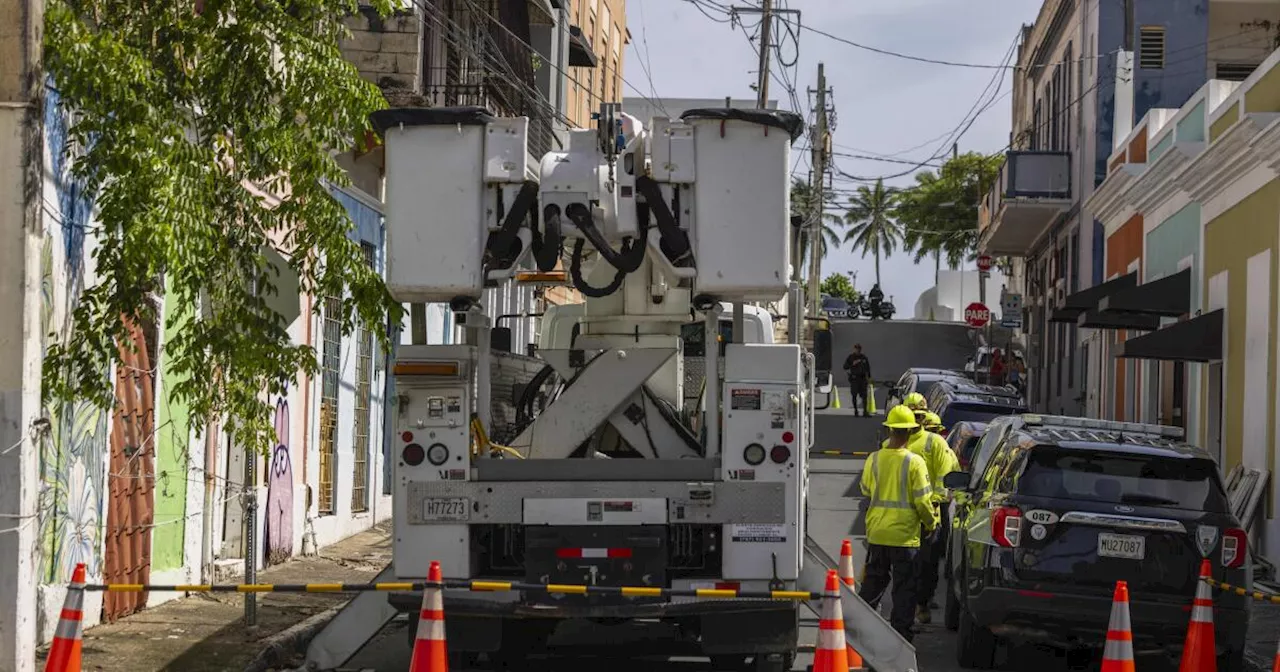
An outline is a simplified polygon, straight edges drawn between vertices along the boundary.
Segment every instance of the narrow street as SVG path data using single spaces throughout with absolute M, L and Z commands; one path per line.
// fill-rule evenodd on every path
M 676 672 L 708 672 L 712 669 L 704 658 L 638 658 L 648 637 L 662 634 L 634 627 L 622 626 L 608 629 L 594 627 L 571 633 L 557 633 L 565 647 L 564 654 L 549 659 L 531 660 L 525 669 L 552 672 L 608 669 L 618 671 L 661 669 Z M 854 539 L 855 566 L 862 564 L 860 540 L 864 533 L 862 510 L 865 500 L 858 491 L 857 481 L 864 463 L 862 459 L 818 458 L 811 461 L 810 493 L 812 517 L 810 531 L 828 553 L 837 556 L 843 538 Z M 397 621 L 390 625 L 347 665 L 350 669 L 398 672 L 408 668 L 410 654 L 403 622 Z M 915 640 L 920 668 L 926 672 L 960 672 L 965 669 L 955 663 L 955 633 L 949 632 L 942 625 L 941 609 L 935 611 L 934 623 L 922 627 Z M 1022 647 L 1008 652 L 999 670 L 1024 672 L 1031 670 L 1049 672 L 1098 668 L 1098 661 L 1067 660 L 1060 652 Z M 811 663 L 818 622 L 816 617 L 806 610 L 802 612 L 801 652 L 793 669 L 802 672 Z M 592 642 L 606 641 L 620 649 L 618 655 L 607 658 L 577 655 L 571 646 Z M 1143 658 L 1139 664 L 1144 672 L 1175 671 L 1178 664 Z M 941 585 L 937 603 L 942 604 Z

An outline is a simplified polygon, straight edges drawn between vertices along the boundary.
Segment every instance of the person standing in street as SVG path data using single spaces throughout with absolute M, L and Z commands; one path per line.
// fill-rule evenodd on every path
M 861 416 L 869 417 L 867 399 L 869 392 L 871 372 L 869 360 L 863 352 L 861 344 L 854 344 L 851 354 L 847 356 L 843 366 L 847 373 L 852 395 L 852 406 L 855 415 L 859 415 L 859 400 L 861 403 Z
M 945 510 L 949 503 L 949 493 L 942 482 L 946 475 L 960 469 L 958 458 L 947 442 L 939 433 L 944 430 L 940 417 L 931 411 L 915 415 L 918 421 L 923 416 L 923 432 L 926 445 L 926 466 L 930 467 L 931 491 L 933 503 L 939 523 L 933 535 L 922 535 L 921 548 L 918 557 L 916 620 L 924 625 L 930 623 L 932 616 L 931 610 L 938 607 L 933 600 L 937 588 L 939 562 L 944 558 L 949 536 L 950 523 L 949 512 Z
M 860 481 L 860 490 L 870 500 L 865 515 L 868 551 L 859 597 L 876 609 L 886 590 L 891 588 L 892 598 L 891 626 L 909 642 L 913 640 L 914 608 L 918 601 L 916 594 L 916 558 L 920 549 L 921 529 L 931 534 L 938 524 L 932 500 L 928 471 L 923 459 L 907 448 L 912 431 L 919 426 L 912 411 L 903 404 L 890 409 L 884 424 L 890 434 L 887 445 L 868 457 Z

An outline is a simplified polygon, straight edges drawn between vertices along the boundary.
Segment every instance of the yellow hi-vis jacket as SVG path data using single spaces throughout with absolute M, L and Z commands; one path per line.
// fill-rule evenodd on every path
M 860 481 L 861 492 L 870 499 L 865 517 L 867 540 L 870 544 L 899 547 L 919 547 L 921 527 L 931 532 L 938 523 L 937 513 L 932 503 L 928 471 L 923 459 L 905 448 L 882 448 L 868 457 Z
M 912 436 L 907 448 L 924 459 L 928 470 L 931 484 L 933 500 L 940 503 L 947 500 L 947 492 L 943 484 L 943 478 L 948 474 L 960 469 L 958 458 L 945 439 L 939 435 L 925 430 L 921 430 Z
M 924 459 L 932 491 L 932 501 L 940 503 L 946 501 L 947 494 L 942 481 L 947 474 L 960 469 L 958 458 L 945 439 L 935 433 L 922 429 L 912 434 L 907 445 L 908 450 Z M 889 440 L 885 439 L 881 445 L 882 449 L 887 448 Z

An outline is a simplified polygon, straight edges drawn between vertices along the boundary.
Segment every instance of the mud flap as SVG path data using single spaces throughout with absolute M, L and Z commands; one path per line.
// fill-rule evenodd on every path
M 360 592 L 338 612 L 335 616 L 311 641 L 306 651 L 306 662 L 322 670 L 332 669 L 340 667 L 356 654 L 362 646 L 373 638 L 399 611 L 388 602 L 386 593 L 376 591 Z M 389 564 L 372 580 L 373 584 L 395 580 L 393 569 Z
M 919 672 L 915 649 L 875 610 L 851 590 L 842 584 L 841 603 L 847 638 L 869 666 L 878 672 Z M 806 536 L 805 543 L 805 556 L 798 583 L 802 590 L 821 592 L 824 588 L 828 570 L 837 569 L 839 565 L 816 542 Z M 820 617 L 818 605 L 812 601 L 805 604 Z

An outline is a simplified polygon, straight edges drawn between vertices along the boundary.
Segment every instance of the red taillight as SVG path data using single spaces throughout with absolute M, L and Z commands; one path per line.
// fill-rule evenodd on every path
M 1222 541 L 1223 545 L 1221 559 L 1222 565 L 1227 568 L 1238 568 L 1244 565 L 1247 551 L 1247 536 L 1244 530 L 1236 528 L 1230 528 L 1224 531 Z
M 770 452 L 770 457 L 773 462 L 780 464 L 784 463 L 791 458 L 791 450 L 786 446 L 779 445 L 773 447 Z
M 715 585 L 715 590 L 731 590 L 735 591 L 740 590 L 740 582 L 716 582 Z
M 409 431 L 404 431 L 402 434 L 402 441 L 405 443 L 409 443 L 413 441 L 414 437 L 413 433 Z
M 782 434 L 782 442 L 788 444 L 792 443 L 794 440 L 794 435 L 791 431 L 787 431 Z
M 1000 546 L 1011 548 L 1018 546 L 1020 538 L 1022 515 L 1020 509 L 1008 506 L 995 508 L 992 513 L 991 526 L 993 540 Z

